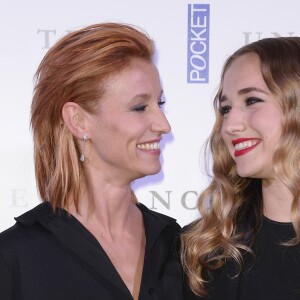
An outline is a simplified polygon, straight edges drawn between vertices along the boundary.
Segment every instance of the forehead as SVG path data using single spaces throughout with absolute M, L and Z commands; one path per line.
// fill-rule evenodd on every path
M 259 58 L 256 54 L 245 54 L 235 59 L 225 72 L 222 87 L 225 94 L 227 90 L 232 90 L 237 89 L 246 88 L 250 86 L 266 87 L 262 74 L 261 69 L 261 64 Z
M 160 85 L 160 80 L 158 71 L 154 64 L 151 62 L 140 59 L 133 59 L 129 66 L 119 72 L 112 75 L 106 80 L 105 87 L 105 91 L 109 93 L 117 92 L 121 90 L 128 91 L 137 92 L 140 90 L 146 91 L 145 90 L 153 88 L 155 86 Z
M 223 101 L 237 99 L 241 96 L 254 92 L 262 93 L 266 95 L 273 96 L 266 83 L 262 75 L 260 59 L 256 54 L 251 53 L 249 54 L 245 54 L 235 59 L 227 69 L 224 74 L 222 85 L 221 93 L 218 98 L 218 103 L 225 102 Z
M 103 87 L 104 92 L 98 104 L 99 109 L 109 106 L 112 107 L 121 106 L 123 107 L 132 104 L 137 104 L 138 100 L 157 99 L 160 97 L 162 89 L 161 87 L 159 74 L 157 69 L 153 63 L 142 59 L 133 59 L 129 66 L 119 72 L 112 75 L 105 80 Z

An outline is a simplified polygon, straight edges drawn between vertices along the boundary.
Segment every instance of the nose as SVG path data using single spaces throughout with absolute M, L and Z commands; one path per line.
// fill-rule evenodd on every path
M 159 108 L 158 108 L 155 113 L 152 122 L 151 130 L 154 132 L 158 132 L 161 134 L 165 134 L 170 132 L 171 131 L 171 127 L 163 111 Z
M 222 131 L 230 135 L 233 135 L 239 132 L 245 131 L 246 125 L 245 115 L 241 109 L 236 108 L 232 108 L 230 112 L 224 116 L 222 124 Z

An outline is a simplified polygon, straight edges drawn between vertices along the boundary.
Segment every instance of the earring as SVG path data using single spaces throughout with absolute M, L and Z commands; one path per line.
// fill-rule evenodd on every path
M 83 162 L 85 161 L 85 145 L 87 140 L 89 139 L 87 134 L 85 133 L 83 136 L 82 140 L 83 142 L 82 148 L 82 152 L 79 158 L 80 161 Z

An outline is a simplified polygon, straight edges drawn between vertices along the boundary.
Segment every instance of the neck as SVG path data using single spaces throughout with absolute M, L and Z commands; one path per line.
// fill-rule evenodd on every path
M 111 235 L 118 233 L 120 234 L 123 230 L 126 230 L 130 227 L 134 226 L 134 222 L 139 218 L 141 213 L 132 200 L 132 193 L 130 183 L 121 185 L 117 185 L 105 180 L 101 177 L 92 177 L 90 188 L 90 193 L 86 192 L 82 192 L 77 211 L 74 205 L 67 210 L 85 226 L 89 228 L 93 227 L 101 229 L 107 232 Z
M 291 207 L 293 199 L 292 193 L 290 191 L 282 182 L 278 180 L 272 180 L 268 181 L 264 180 L 262 182 L 263 208 L 264 214 L 269 219 L 279 222 L 291 222 Z

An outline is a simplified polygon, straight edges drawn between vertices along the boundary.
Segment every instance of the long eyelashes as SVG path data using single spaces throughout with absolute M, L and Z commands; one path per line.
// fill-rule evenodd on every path
M 146 109 L 148 105 L 139 105 L 134 107 L 130 110 L 137 112 L 142 112 L 146 110 L 144 109 Z M 165 101 L 160 101 L 162 100 L 158 101 L 158 106 L 161 108 L 165 103 Z
M 255 97 L 249 97 L 245 99 L 245 105 L 248 106 L 249 106 L 253 105 L 257 103 L 263 102 L 266 101 L 259 98 Z M 218 110 L 221 116 L 223 116 L 228 113 L 230 112 L 232 107 L 229 105 L 219 106 Z
M 141 112 L 145 110 L 147 106 L 148 105 L 139 105 L 141 106 L 136 106 L 132 108 L 132 111 Z
M 250 97 L 245 100 L 247 106 L 260 102 L 264 102 L 265 101 L 261 99 L 256 97 Z
M 167 102 L 160 100 L 158 103 L 159 108 L 160 107 L 165 106 L 163 105 Z
M 231 108 L 229 105 L 225 105 L 227 106 L 223 106 L 219 107 L 218 112 L 219 110 L 220 115 L 223 116 L 228 113 L 230 112 Z

